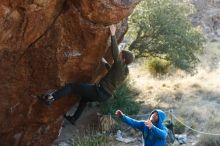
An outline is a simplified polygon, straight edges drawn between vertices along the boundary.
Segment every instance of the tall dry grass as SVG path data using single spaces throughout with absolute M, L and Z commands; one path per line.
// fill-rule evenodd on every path
M 141 68 L 141 63 L 138 65 L 131 66 L 131 78 L 133 78 L 135 82 L 134 86 L 142 93 L 139 95 L 139 99 L 144 101 L 147 108 L 155 108 L 170 109 L 174 109 L 174 114 L 184 119 L 185 123 L 194 128 L 201 131 L 206 131 L 216 133 L 220 133 L 220 122 L 215 122 L 216 118 L 220 118 L 220 43 L 215 44 L 208 44 L 206 49 L 203 55 L 199 57 L 201 61 L 197 68 L 197 72 L 193 75 L 187 74 L 182 71 L 176 71 L 173 76 L 167 76 L 161 79 L 155 78 L 145 69 Z M 213 137 L 213 144 L 219 144 L 219 141 Z M 200 138 L 199 141 L 204 140 L 204 138 Z M 212 141 L 206 136 L 208 141 Z M 216 123 L 211 125 L 210 123 Z

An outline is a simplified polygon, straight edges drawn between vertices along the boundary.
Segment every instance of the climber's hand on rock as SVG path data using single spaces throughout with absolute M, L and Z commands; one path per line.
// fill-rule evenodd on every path
M 115 26 L 114 24 L 110 26 L 110 31 L 112 36 L 114 36 L 116 31 L 116 24 Z

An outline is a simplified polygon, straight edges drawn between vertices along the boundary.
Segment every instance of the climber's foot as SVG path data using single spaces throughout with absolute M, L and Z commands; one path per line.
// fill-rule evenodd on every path
M 55 100 L 53 96 L 48 94 L 44 94 L 37 96 L 38 98 L 39 99 L 45 103 L 47 105 L 51 105 Z
M 73 125 L 75 125 L 75 121 L 76 121 L 74 117 L 70 116 L 67 116 L 65 113 L 64 118 L 66 119 Z

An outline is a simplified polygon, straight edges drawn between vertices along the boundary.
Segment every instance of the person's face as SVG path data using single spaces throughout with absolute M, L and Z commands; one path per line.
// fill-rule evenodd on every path
M 152 123 L 154 123 L 158 122 L 159 119 L 158 114 L 159 113 L 155 112 L 151 115 L 150 119 Z

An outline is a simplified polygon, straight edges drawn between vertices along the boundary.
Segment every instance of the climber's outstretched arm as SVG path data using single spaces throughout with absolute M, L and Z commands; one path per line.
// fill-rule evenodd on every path
M 111 25 L 110 27 L 111 37 L 111 42 L 112 52 L 112 56 L 115 62 L 117 62 L 119 59 L 119 50 L 117 41 L 115 35 L 116 30 L 116 26 L 115 25 Z

